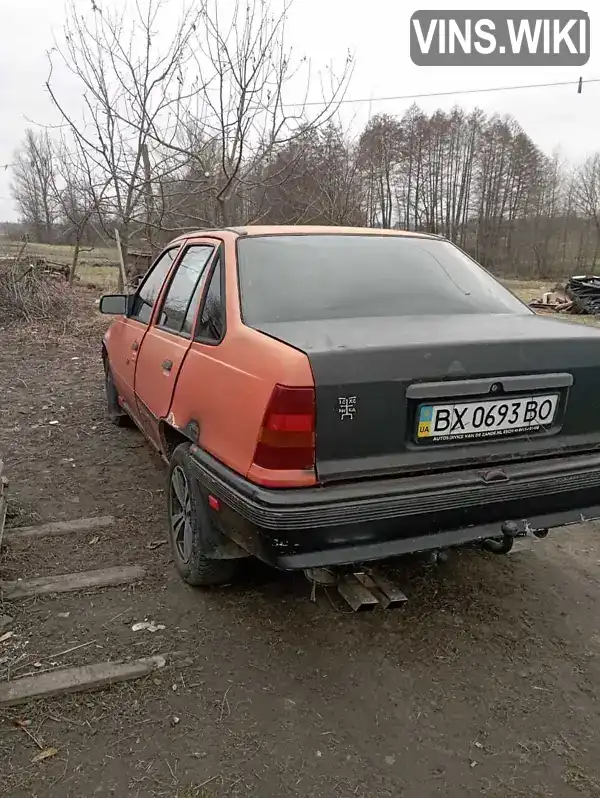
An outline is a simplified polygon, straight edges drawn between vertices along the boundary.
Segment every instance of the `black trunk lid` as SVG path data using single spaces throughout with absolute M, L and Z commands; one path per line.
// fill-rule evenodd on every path
M 310 360 L 316 387 L 317 419 L 316 452 L 318 476 L 322 482 L 405 473 L 413 473 L 558 455 L 571 451 L 592 449 L 600 446 L 600 330 L 536 315 L 507 313 L 360 318 L 255 324 L 257 329 L 304 352 Z M 468 440 L 417 440 L 416 432 L 421 406 L 481 401 L 510 403 L 517 398 L 556 397 L 557 410 L 552 425 L 498 437 L 485 437 Z

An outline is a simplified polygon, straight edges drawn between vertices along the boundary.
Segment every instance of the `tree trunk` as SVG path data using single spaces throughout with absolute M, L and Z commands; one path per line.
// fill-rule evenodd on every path
M 73 285 L 79 258 L 80 244 L 81 232 L 78 230 L 75 244 L 72 262 L 68 277 L 68 281 L 69 287 Z
M 230 224 L 229 205 L 228 198 L 224 197 L 219 197 L 217 200 L 220 212 L 221 218 L 221 222 L 223 227 L 228 227 Z

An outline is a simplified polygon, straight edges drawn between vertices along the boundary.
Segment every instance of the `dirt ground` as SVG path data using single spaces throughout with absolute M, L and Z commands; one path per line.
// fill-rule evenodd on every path
M 82 311 L 76 329 L 0 330 L 0 452 L 10 479 L 11 525 L 112 514 L 117 522 L 104 531 L 6 545 L 0 563 L 0 577 L 7 579 L 139 563 L 149 571 L 141 584 L 0 604 L 0 615 L 12 615 L 14 635 L 0 646 L 0 680 L 62 666 L 177 651 L 166 668 L 142 680 L 89 693 L 0 710 L 0 795 L 12 798 L 56 797 L 283 798 L 411 798 L 485 796 L 489 798 L 600 796 L 600 545 L 597 526 L 587 525 L 557 532 L 528 552 L 502 557 L 473 552 L 454 555 L 447 564 L 433 567 L 418 558 L 406 562 L 396 576 L 409 600 L 401 609 L 352 614 L 333 596 L 319 590 L 313 602 L 307 580 L 256 567 L 244 584 L 206 592 L 189 589 L 176 576 L 165 541 L 164 467 L 136 431 L 113 428 L 105 416 L 100 351 L 103 322 L 93 308 L 94 294 L 81 292 Z M 146 618 L 165 625 L 165 630 L 133 632 L 131 625 Z M 41 763 L 30 762 L 39 749 L 36 742 L 59 752 Z M 15 725 L 17 719 L 30 721 L 29 735 Z

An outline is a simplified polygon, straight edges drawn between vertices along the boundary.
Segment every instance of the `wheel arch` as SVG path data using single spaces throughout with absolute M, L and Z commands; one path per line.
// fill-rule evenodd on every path
M 178 427 L 168 419 L 161 419 L 159 422 L 159 433 L 162 451 L 166 458 L 170 460 L 173 453 L 180 444 L 188 442 L 197 443 L 199 436 L 199 427 L 198 422 L 194 419 L 190 420 L 183 429 Z

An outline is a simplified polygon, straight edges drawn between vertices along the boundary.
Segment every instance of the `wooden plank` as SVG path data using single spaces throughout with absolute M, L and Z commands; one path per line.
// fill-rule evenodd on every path
M 32 699 L 46 698 L 70 693 L 96 690 L 118 682 L 133 680 L 147 675 L 165 666 L 166 660 L 165 656 L 157 655 L 128 662 L 102 662 L 84 666 L 61 669 L 46 673 L 17 679 L 0 684 L 0 706 L 14 706 Z
M 0 546 L 2 545 L 3 535 L 5 524 L 7 509 L 7 501 L 5 496 L 0 496 Z
M 7 491 L 8 481 L 4 475 L 4 463 L 0 458 L 0 547 L 2 543 L 7 511 Z
M 68 592 L 90 588 L 111 586 L 125 584 L 141 580 L 145 575 L 145 569 L 139 566 L 120 566 L 90 571 L 39 577 L 26 580 L 7 582 L 0 581 L 4 599 L 12 599 L 47 594 Z
M 100 516 L 67 521 L 53 522 L 40 525 L 24 527 L 17 527 L 6 531 L 6 540 L 29 538 L 39 538 L 47 536 L 57 536 L 81 532 L 86 532 L 110 526 L 115 522 L 114 516 Z

